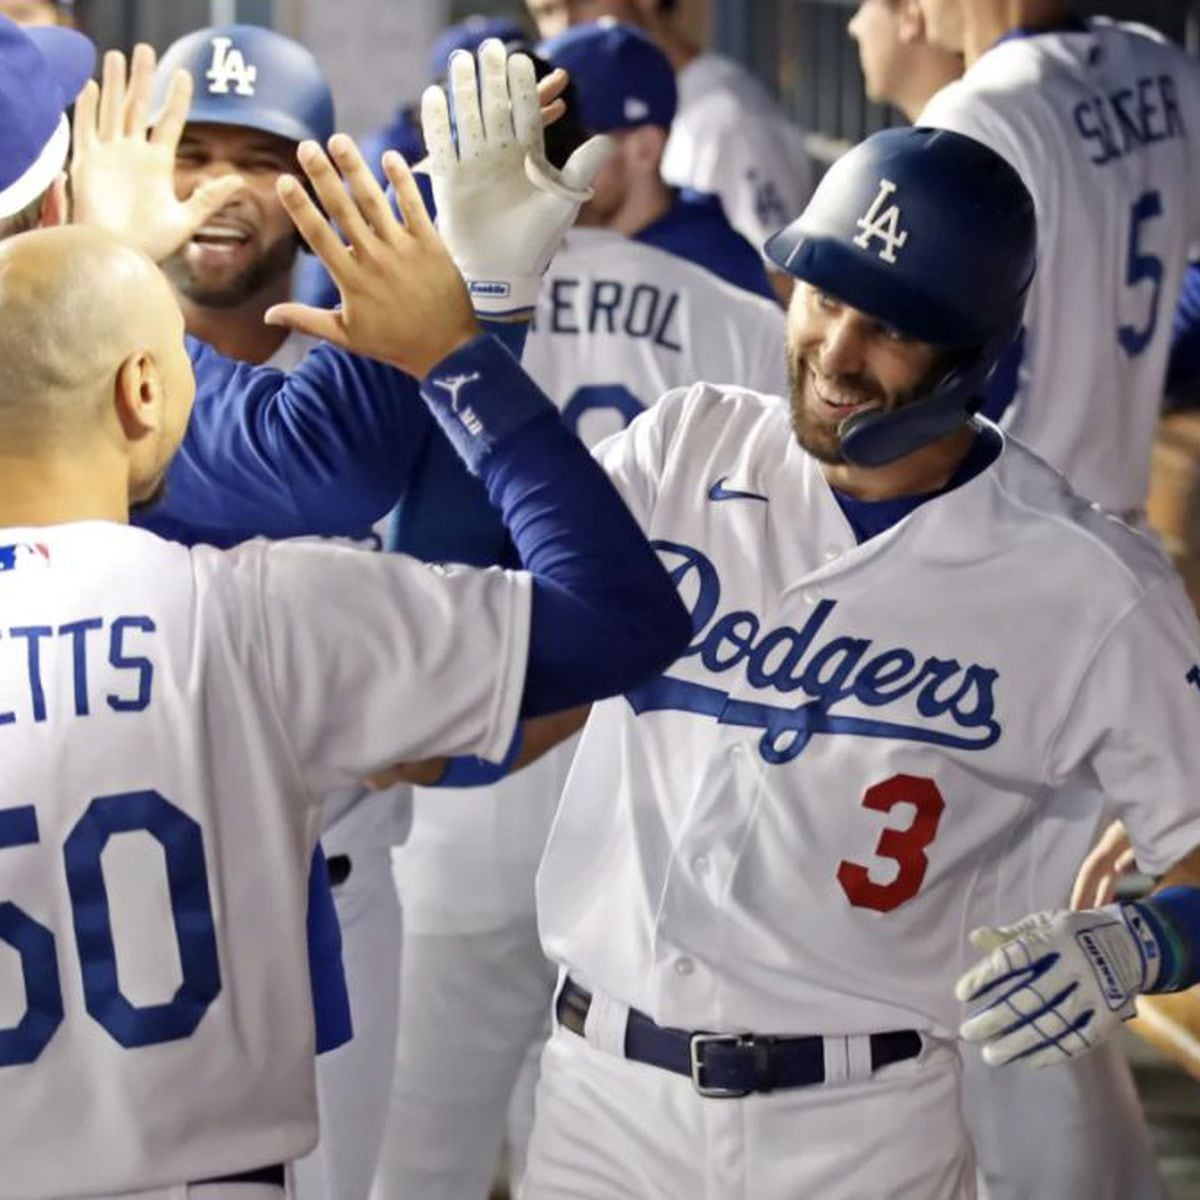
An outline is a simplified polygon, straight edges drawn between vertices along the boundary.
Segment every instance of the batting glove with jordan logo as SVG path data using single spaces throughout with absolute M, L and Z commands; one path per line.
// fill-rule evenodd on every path
M 960 1001 L 983 1006 L 960 1027 L 964 1040 L 983 1045 L 983 1059 L 993 1066 L 1016 1061 L 1040 1067 L 1088 1052 L 1107 1037 L 1121 1022 L 1135 1015 L 1135 997 L 1156 983 L 1162 958 L 1158 937 L 1141 905 L 1127 904 L 1077 912 L 1060 911 L 1034 914 L 1011 926 L 973 931 L 971 945 L 988 956 L 957 980 L 956 995 Z
M 431 177 L 439 232 L 467 282 L 476 312 L 484 318 L 518 315 L 533 309 L 543 274 L 581 206 L 592 195 L 590 185 L 611 147 L 610 138 L 594 136 L 578 148 L 559 171 L 546 159 L 541 112 L 533 63 L 526 54 L 508 55 L 502 42 L 490 38 L 480 46 L 478 77 L 474 56 L 460 50 L 450 60 L 449 83 L 455 118 L 452 131 L 447 95 L 438 85 L 426 89 L 422 99 L 422 125 L 428 156 L 422 166 Z

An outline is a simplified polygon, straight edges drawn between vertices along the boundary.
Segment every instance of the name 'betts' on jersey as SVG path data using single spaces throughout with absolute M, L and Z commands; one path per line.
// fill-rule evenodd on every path
M 817 463 L 797 445 L 785 402 L 702 384 L 671 396 L 596 451 L 671 570 L 693 615 L 695 635 L 688 651 L 659 678 L 626 697 L 596 706 L 585 732 L 538 878 L 538 907 L 547 951 L 585 982 L 673 1027 L 769 1033 L 861 1033 L 907 1026 L 949 1035 L 962 1017 L 952 983 L 973 957 L 965 934 L 1013 905 L 1005 886 L 1005 850 L 1055 809 L 1055 789 L 1080 780 L 1098 781 L 1129 825 L 1143 869 L 1161 872 L 1200 842 L 1200 807 L 1193 784 L 1200 767 L 1200 696 L 1195 619 L 1169 567 L 1150 543 L 1078 499 L 1055 472 L 1011 440 L 990 467 L 961 487 L 925 503 L 889 530 L 859 546 Z

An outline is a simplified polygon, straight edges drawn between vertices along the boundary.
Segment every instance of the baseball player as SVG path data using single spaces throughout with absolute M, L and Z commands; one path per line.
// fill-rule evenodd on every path
M 381 1200 L 409 1196 L 432 1200 L 484 1200 L 494 1174 L 514 1084 L 546 1034 L 555 974 L 539 948 L 532 881 L 570 761 L 572 747 L 562 747 L 522 772 L 487 788 L 416 790 L 412 832 L 394 857 L 404 915 L 401 998 L 393 1095 L 374 1193 Z M 665 392 L 696 378 L 745 380 L 764 392 L 784 395 L 783 316 L 776 303 L 725 283 L 693 263 L 601 228 L 575 228 L 549 266 L 522 365 L 559 407 L 565 422 L 589 447 L 627 423 Z M 394 545 L 424 557 L 506 562 L 505 534 L 491 513 L 467 507 L 470 483 L 444 445 L 425 455 L 421 489 L 401 502 L 394 520 Z M 532 1116 L 530 1088 L 520 1087 L 508 1115 L 510 1178 L 519 1180 Z
M 1060 470 L 1079 492 L 1141 525 L 1175 307 L 1190 247 L 1200 231 L 1193 144 L 1183 115 L 1196 105 L 1200 76 L 1192 59 L 1144 28 L 1073 19 L 1064 4 L 946 3 L 921 0 L 929 39 L 965 53 L 966 74 L 932 98 L 918 121 L 975 135 L 1010 160 L 1035 196 L 1042 250 L 1019 347 L 999 374 L 986 410 Z M 975 1081 L 986 1069 L 969 1055 L 967 1096 L 983 1174 L 991 1200 L 1050 1193 L 1155 1200 L 1163 1194 L 1127 1064 L 1113 1047 L 1039 1087 L 1017 1073 Z M 1057 907 L 1068 900 L 1071 880 L 1104 820 L 1099 796 L 1091 792 L 1092 828 L 1083 819 L 1047 829 L 1027 848 L 1026 881 L 1012 899 L 1012 918 L 1020 907 Z M 1093 1151 L 1073 1158 L 1055 1151 L 1058 1142 L 1080 1128 L 1088 1129 Z M 1138 98 L 1135 115 L 1127 120 L 1129 88 Z
M 950 131 L 900 129 L 872 136 L 831 168 L 804 214 L 768 248 L 801 282 L 788 316 L 791 404 L 708 383 L 672 393 L 596 452 L 662 555 L 693 615 L 693 643 L 657 681 L 593 709 L 538 874 L 537 905 L 544 946 L 565 973 L 556 1003 L 559 1025 L 545 1052 L 523 1196 L 973 1197 L 972 1151 L 961 1117 L 955 1033 L 985 1044 L 988 1062 L 1056 1063 L 1089 1050 L 1132 1012 L 1135 993 L 1189 987 L 1200 975 L 1200 808 L 1191 785 L 1197 766 L 1197 621 L 1176 577 L 1155 546 L 1074 494 L 1055 471 L 975 413 L 988 375 L 1019 326 L 1036 259 L 1033 201 L 1010 165 L 979 142 Z M 1001 919 L 1024 864 L 1008 852 L 1041 827 L 1072 818 L 1080 778 L 1095 781 L 1123 814 L 1144 865 L 1166 884 L 1142 907 L 1040 914 L 1014 927 Z M 1057 629 L 1053 666 L 1042 663 L 1043 621 Z M 1124 704 L 1131 674 L 1147 676 L 1136 707 Z
M 814 175 L 802 132 L 786 118 L 761 83 L 736 62 L 694 45 L 675 21 L 676 0 L 526 0 L 542 38 L 554 38 L 571 25 L 595 21 L 604 16 L 645 29 L 663 49 L 677 72 L 678 107 L 663 161 L 663 177 L 676 185 L 719 195 L 731 223 L 756 247 L 798 212 L 812 190 Z
M 516 716 L 552 712 L 652 671 L 686 640 L 686 613 L 623 505 L 507 353 L 477 327 L 463 282 L 427 220 L 416 187 L 398 159 L 391 160 L 403 225 L 346 139 L 331 147 L 355 199 L 314 144 L 302 163 L 343 241 L 293 180 L 280 193 L 306 240 L 324 256 L 349 301 L 339 314 L 276 311 L 276 320 L 320 323 L 343 344 L 387 350 L 396 366 L 424 379 L 426 401 L 504 512 L 529 573 L 434 572 L 412 561 L 327 547 L 253 545 L 229 555 L 172 546 L 125 525 L 130 507 L 156 494 L 187 423 L 194 387 L 181 318 L 164 279 L 147 259 L 103 233 L 79 227 L 34 232 L 7 241 L 0 256 L 7 403 L 0 406 L 7 477 L 0 522 L 13 553 L 4 557 L 6 734 L 3 886 L 9 982 L 0 1052 L 8 1099 L 0 1115 L 1 1195 L 10 1200 L 133 1193 L 150 1198 L 256 1196 L 283 1183 L 277 1168 L 315 1140 L 311 1012 L 303 941 L 306 868 L 318 827 L 314 798 L 407 748 L 443 743 L 503 758 Z M 563 648 L 578 623 L 587 623 L 609 661 Z M 473 394 L 477 383 L 506 392 L 503 406 Z M 64 1116 L 74 1127 L 68 1154 L 55 1141 Z M 111 304 L 87 303 L 102 288 Z
M 152 519 L 179 538 L 229 544 L 256 530 L 277 536 L 354 530 L 356 521 L 345 513 L 368 511 L 381 493 L 395 495 L 417 474 L 418 451 L 431 437 L 412 405 L 412 381 L 399 372 L 325 346 L 291 377 L 222 363 L 193 343 L 200 379 L 200 398 L 183 454 L 185 471 L 173 470 L 167 501 Z M 76 195 L 90 215 L 155 245 L 162 214 L 180 206 L 172 197 L 145 211 L 135 228 L 113 200 L 114 181 L 124 181 L 127 203 L 162 193 L 170 178 L 169 138 L 157 129 L 146 144 L 144 104 L 140 113 L 135 82 L 124 103 L 112 90 L 106 62 L 107 104 L 88 91 L 80 102 L 83 136 L 78 139 L 75 169 Z M 322 1148 L 332 1142 L 363 1154 L 336 1153 L 327 1179 L 314 1177 L 301 1165 L 300 1189 L 323 1184 L 340 1199 L 366 1189 L 354 1180 L 371 1172 L 386 1092 L 368 1085 L 381 1072 L 373 1066 L 340 1095 L 336 1111 L 350 1118 L 333 1128 L 328 1107 Z M 544 192 L 527 181 L 521 144 L 500 148 L 510 169 L 517 171 L 535 215 L 506 238 L 493 238 L 474 262 L 496 280 L 496 269 L 523 274 L 522 255 L 535 264 L 549 257 L 546 240 L 560 237 L 561 217 L 545 212 Z M 378 922 L 367 922 L 359 893 L 369 877 L 368 863 L 361 859 L 355 885 L 338 891 L 344 919 L 349 908 L 347 956 L 353 981 L 356 959 L 375 957 L 369 951 Z M 336 1058 L 357 1063 L 372 1040 L 364 1036 Z M 495 184 L 497 165 L 495 153 L 471 161 Z M 471 220 L 458 219 L 459 249 L 469 254 Z M 135 76 L 153 71 L 153 62 L 135 51 Z M 386 1035 L 375 1058 L 386 1067 L 393 1057 Z M 582 157 L 566 165 L 583 182 L 589 170 Z M 268 72 L 273 60 L 242 60 L 245 66 Z M 371 1011 L 395 1013 L 384 992 Z M 111 184 L 99 197 L 92 194 L 97 178 Z M 460 188 L 470 191 L 471 172 L 461 170 Z M 360 1018 L 364 1012 L 364 995 L 356 995 L 354 1007 Z M 116 114 L 115 128 L 104 129 L 104 113 Z M 358 821 L 355 850 L 367 838 Z M 462 206 L 443 196 L 452 216 Z M 374 822 L 389 830 L 400 817 Z M 373 1023 L 359 1021 L 360 1035 L 369 1033 Z M 505 211 L 491 196 L 492 215 Z M 503 82 L 505 67 L 502 55 L 496 67 Z M 312 459 L 311 446 L 320 446 L 321 460 Z M 557 109 L 551 102 L 543 113 L 551 118 Z M 347 825 L 337 824 L 335 841 Z
M 961 55 L 930 42 L 926 37 L 924 16 L 919 0 L 861 0 L 846 29 L 856 43 L 867 96 L 873 102 L 895 106 L 910 122 L 915 121 L 931 97 L 962 74 L 963 66 Z
M 547 60 L 568 72 L 582 123 L 590 132 L 609 134 L 616 147 L 592 186 L 596 194 L 581 212 L 580 223 L 606 226 L 637 240 L 696 262 L 733 284 L 760 295 L 775 297 L 757 249 L 732 228 L 716 195 L 672 187 L 662 178 L 662 162 L 677 107 L 676 76 L 666 55 L 641 30 L 608 19 L 574 27 L 538 47 Z
M 237 24 L 196 30 L 173 43 L 163 55 L 155 75 L 155 112 L 161 112 L 174 71 L 186 70 L 193 80 L 193 98 L 176 151 L 175 182 L 181 200 L 189 197 L 200 183 L 229 174 L 239 175 L 244 186 L 161 265 L 176 290 L 189 332 L 228 357 L 289 370 L 311 349 L 312 342 L 261 320 L 269 306 L 291 298 L 291 278 L 300 244 L 274 189 L 280 175 L 296 173 L 296 147 L 301 140 L 314 139 L 324 146 L 336 127 L 332 94 L 317 61 L 305 47 L 271 30 Z

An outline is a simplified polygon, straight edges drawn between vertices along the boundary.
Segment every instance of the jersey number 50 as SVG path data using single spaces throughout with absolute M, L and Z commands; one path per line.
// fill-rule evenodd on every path
M 86 1010 L 119 1044 L 130 1049 L 188 1038 L 222 988 L 201 827 L 189 816 L 153 790 L 96 797 L 65 839 L 63 854 Z M 164 1003 L 136 1006 L 121 991 L 102 855 L 113 835 L 132 832 L 147 832 L 162 847 L 182 977 L 174 996 Z M 0 902 L 0 939 L 19 955 L 26 998 L 25 1014 L 14 1026 L 0 1029 L 0 1067 L 33 1062 L 43 1052 L 65 1017 L 54 932 L 12 902 Z M 0 849 L 31 846 L 40 841 L 35 807 L 0 808 Z

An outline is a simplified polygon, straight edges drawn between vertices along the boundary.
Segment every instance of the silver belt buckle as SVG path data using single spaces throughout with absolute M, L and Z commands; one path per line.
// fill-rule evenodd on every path
M 703 1046 L 714 1044 L 734 1046 L 753 1046 L 755 1039 L 751 1034 L 718 1034 L 696 1033 L 691 1036 L 689 1046 L 691 1073 L 693 1085 L 698 1094 L 707 1098 L 742 1098 L 750 1094 L 753 1089 L 730 1088 L 711 1086 L 705 1083 L 703 1077 L 704 1065 L 701 1060 L 700 1051 Z

